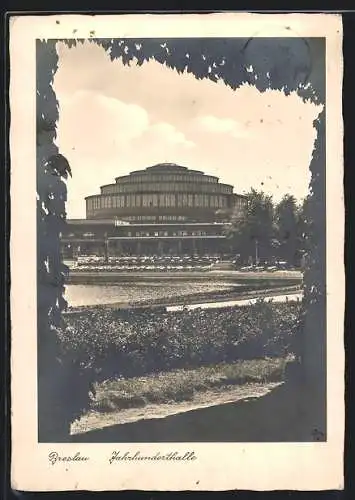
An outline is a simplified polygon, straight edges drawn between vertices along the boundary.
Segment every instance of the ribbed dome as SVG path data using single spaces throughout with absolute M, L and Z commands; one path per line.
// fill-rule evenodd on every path
M 180 173 L 191 173 L 203 175 L 205 174 L 202 171 L 189 169 L 186 167 L 173 163 L 160 163 L 155 165 L 148 167 L 143 170 L 138 170 L 130 172 L 130 175 L 150 174 L 155 173 L 164 174 L 164 173 L 168 174 L 175 173 L 179 174 Z M 116 180 L 121 178 L 119 176 Z
M 145 170 L 170 170 L 188 170 L 187 167 L 184 167 L 174 163 L 160 163 L 146 168 Z
M 178 164 L 165 162 L 150 166 L 144 169 L 131 172 L 127 175 L 117 177 L 114 184 L 105 185 L 100 188 L 100 194 L 87 197 L 87 218 L 105 218 L 114 216 L 127 220 L 149 221 L 170 220 L 204 220 L 214 220 L 217 211 L 221 209 L 225 211 L 231 210 L 235 206 L 236 196 L 233 192 L 233 186 L 226 184 L 220 183 L 218 177 L 212 176 L 198 170 L 192 170 Z

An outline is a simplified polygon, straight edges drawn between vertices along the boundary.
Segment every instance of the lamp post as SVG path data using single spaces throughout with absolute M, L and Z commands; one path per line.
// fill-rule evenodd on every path
M 104 257 L 105 263 L 108 263 L 109 259 L 109 250 L 108 246 L 109 244 L 108 240 L 108 236 L 107 232 L 105 232 L 104 237 Z
M 258 241 L 259 240 L 255 239 L 255 262 L 257 266 L 259 262 L 258 247 Z

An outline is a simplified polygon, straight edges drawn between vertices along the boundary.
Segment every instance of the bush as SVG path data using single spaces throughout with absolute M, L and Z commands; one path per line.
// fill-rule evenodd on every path
M 73 362 L 94 371 L 97 381 L 113 378 L 140 376 L 145 374 L 176 369 L 196 367 L 219 362 L 232 362 L 239 359 L 250 359 L 282 356 L 292 352 L 292 344 L 297 330 L 301 307 L 299 303 L 273 304 L 261 300 L 250 307 L 237 308 L 233 307 L 207 310 L 187 310 L 167 313 L 162 309 L 158 310 L 111 310 L 104 307 L 68 315 L 65 323 L 59 332 L 63 350 L 73 358 Z

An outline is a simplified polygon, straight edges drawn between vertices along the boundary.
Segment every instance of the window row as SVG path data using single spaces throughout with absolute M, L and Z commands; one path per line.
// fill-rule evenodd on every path
M 234 202 L 234 206 L 241 209 L 246 207 L 247 205 L 247 199 L 243 198 L 237 197 Z
M 168 208 L 172 207 L 221 208 L 227 208 L 228 204 L 228 199 L 223 196 L 200 195 L 186 194 L 162 194 L 160 195 L 156 194 L 146 195 L 130 195 L 126 196 L 122 195 L 114 196 L 99 196 L 87 199 L 87 207 L 88 211 L 92 211 L 98 209 L 125 208 L 148 207 L 154 207 L 152 208 L 163 207 Z
M 202 181 L 209 183 L 217 183 L 217 178 L 201 174 L 202 175 L 184 174 L 164 174 L 160 175 L 147 173 L 142 175 L 135 175 L 125 176 L 118 179 L 119 184 L 129 182 L 129 183 L 152 182 L 193 182 L 197 183 Z
M 247 199 L 246 198 L 238 197 L 236 199 L 236 204 L 241 206 L 242 205 L 246 203 L 247 201 Z
M 129 193 L 150 191 L 157 192 L 195 192 L 197 191 L 202 192 L 215 193 L 232 194 L 233 190 L 232 186 L 225 185 L 221 184 L 209 185 L 200 182 L 195 184 L 191 183 L 179 183 L 173 184 L 163 183 L 159 184 L 155 183 L 129 184 L 123 184 L 104 186 L 101 189 L 102 194 Z
M 187 218 L 185 216 L 175 215 L 162 215 L 158 216 L 144 215 L 138 215 L 136 216 L 125 216 L 125 220 L 132 222 L 142 221 L 143 222 L 147 222 L 149 221 L 154 222 L 158 221 L 171 222 L 182 222 L 186 221 Z
M 130 232 L 127 233 L 128 238 L 129 237 L 174 237 L 178 236 L 182 237 L 187 236 L 206 236 L 208 232 L 204 231 L 175 231 L 171 232 L 167 231 L 138 231 L 134 233 Z
M 159 230 L 159 231 L 156 230 L 152 231 L 127 231 L 127 233 L 121 236 L 134 237 L 160 237 L 183 236 L 207 236 L 208 232 L 200 230 L 190 231 L 183 230 L 175 231 Z M 64 236 L 66 238 L 96 238 L 94 237 L 101 238 L 100 234 L 96 235 L 97 234 L 91 232 L 87 233 L 79 234 L 81 233 L 73 234 L 75 233 L 70 233 Z M 60 236 L 63 237 L 63 235 Z

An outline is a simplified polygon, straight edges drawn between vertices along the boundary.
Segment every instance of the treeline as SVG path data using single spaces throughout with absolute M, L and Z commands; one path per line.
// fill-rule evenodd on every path
M 237 213 L 233 214 L 231 221 L 232 225 L 226 229 L 227 235 L 231 241 L 233 250 L 238 257 L 240 263 L 245 264 L 280 261 L 285 261 L 292 266 L 303 266 L 307 257 L 308 249 L 308 240 L 311 227 L 307 215 L 307 198 L 299 204 L 295 197 L 289 194 L 285 195 L 279 203 L 274 203 L 272 196 L 268 195 L 263 192 L 252 189 L 247 195 L 248 203 L 246 211 L 242 217 Z

